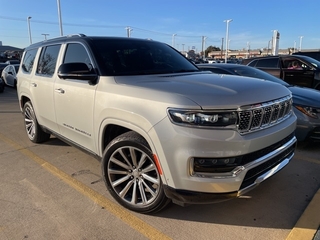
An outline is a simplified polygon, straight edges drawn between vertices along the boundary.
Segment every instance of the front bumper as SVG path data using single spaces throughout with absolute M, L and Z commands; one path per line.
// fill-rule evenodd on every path
M 199 204 L 214 203 L 224 201 L 241 196 L 243 195 L 257 186 L 262 182 L 269 178 L 275 174 L 287 165 L 294 156 L 294 152 L 296 145 L 296 139 L 292 134 L 287 137 L 288 141 L 283 145 L 274 150 L 267 155 L 252 162 L 243 166 L 243 171 L 246 171 L 246 174 L 242 183 L 239 190 L 231 192 L 223 193 L 210 193 L 191 191 L 176 189 L 166 186 L 165 186 L 164 190 L 167 197 L 173 200 L 173 202 L 183 206 L 187 204 Z M 253 165 L 257 165 L 256 166 L 252 168 Z M 259 162 L 264 162 L 260 164 Z

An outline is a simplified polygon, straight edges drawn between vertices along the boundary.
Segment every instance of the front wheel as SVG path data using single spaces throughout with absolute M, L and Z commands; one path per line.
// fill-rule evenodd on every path
M 32 104 L 30 102 L 26 102 L 24 105 L 23 112 L 24 117 L 25 127 L 27 134 L 28 138 L 33 142 L 36 143 L 40 143 L 46 141 L 50 138 L 50 134 L 47 133 L 43 131 L 36 118 Z
M 138 134 L 134 132 L 128 132 L 119 136 L 109 143 L 104 152 L 102 160 L 102 174 L 110 194 L 123 206 L 131 210 L 142 213 L 146 213 L 157 212 L 166 206 L 171 201 L 165 196 L 160 175 L 153 158 L 152 153 L 146 141 Z

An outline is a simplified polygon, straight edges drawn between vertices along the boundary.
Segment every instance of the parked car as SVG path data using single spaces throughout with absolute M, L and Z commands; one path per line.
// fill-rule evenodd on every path
M 198 67 L 202 70 L 220 74 L 225 74 L 243 76 L 251 77 L 259 79 L 263 79 L 284 85 L 292 92 L 293 100 L 294 112 L 297 117 L 297 121 L 296 136 L 299 141 L 303 141 L 309 139 L 320 140 L 320 91 L 308 88 L 300 87 L 291 85 L 272 75 L 256 68 L 248 66 L 236 64 L 199 64 Z
M 201 71 L 170 45 L 151 40 L 114 37 L 92 37 L 81 34 L 52 39 L 31 45 L 24 50 L 18 77 L 17 91 L 20 106 L 23 116 L 26 133 L 30 141 L 37 143 L 48 141 L 51 134 L 90 153 L 101 160 L 102 177 L 110 194 L 122 205 L 131 210 L 145 213 L 159 211 L 171 201 L 181 205 L 217 202 L 240 196 L 271 176 L 288 164 L 294 155 L 296 140 L 294 133 L 296 126 L 296 117 L 293 113 L 291 93 L 286 87 L 270 82 L 261 82 L 245 77 L 241 82 L 233 76 L 219 76 Z
M 17 75 L 19 68 L 20 65 L 18 64 L 11 64 L 13 65 L 9 65 L 4 68 L 1 74 L 1 78 L 2 78 L 6 85 L 13 87 L 16 87 L 17 83 Z
M 18 60 L 8 60 L 4 63 L 9 64 L 20 64 L 20 61 Z
M 242 64 L 258 68 L 271 74 L 278 78 L 279 78 L 290 84 L 299 86 L 312 88 L 320 90 L 320 62 L 314 59 L 307 56 L 297 55 L 277 55 L 279 56 L 257 57 L 259 58 L 243 59 Z M 299 68 L 293 68 L 296 64 Z
M 0 76 L 1 78 L 1 74 L 4 68 L 10 64 L 4 63 L 0 63 Z
M 4 80 L 3 82 L 2 78 L 0 78 L 0 92 L 1 94 L 4 90 L 5 86 Z

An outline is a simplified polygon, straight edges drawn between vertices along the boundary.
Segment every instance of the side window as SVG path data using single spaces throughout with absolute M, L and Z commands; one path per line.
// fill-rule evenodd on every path
M 85 63 L 89 66 L 87 67 L 91 67 L 91 63 L 90 58 L 84 46 L 80 44 L 76 43 L 72 43 L 67 45 L 66 53 L 65 54 L 63 63 L 66 63 L 79 62 Z
M 22 62 L 22 66 L 23 72 L 27 73 L 31 73 L 33 67 L 36 54 L 38 49 L 33 49 L 26 51 Z
M 256 67 L 273 68 L 279 68 L 279 59 L 277 58 L 272 58 L 268 59 L 262 59 L 258 60 L 258 63 L 257 61 Z
M 51 45 L 53 46 L 49 46 L 45 47 L 42 49 L 38 65 L 36 73 L 44 75 L 51 76 L 53 75 L 55 71 L 56 65 L 57 60 L 61 45 Z
M 255 66 L 257 62 L 257 60 L 253 61 L 248 64 L 248 66 L 255 67 Z

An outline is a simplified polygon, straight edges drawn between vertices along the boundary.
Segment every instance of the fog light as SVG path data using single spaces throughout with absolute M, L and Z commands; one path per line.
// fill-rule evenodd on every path
M 241 157 L 232 157 L 230 158 L 194 158 L 193 164 L 193 168 L 194 172 L 201 173 L 221 173 L 230 172 L 238 166 L 241 160 Z

